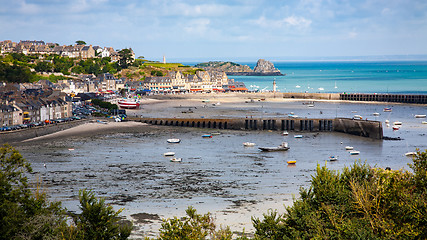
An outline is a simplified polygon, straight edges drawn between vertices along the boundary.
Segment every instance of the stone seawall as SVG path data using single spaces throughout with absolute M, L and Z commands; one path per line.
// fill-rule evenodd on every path
M 86 123 L 89 120 L 74 120 L 76 121 L 59 123 L 36 127 L 12 131 L 0 132 L 0 144 L 20 142 L 24 140 L 33 138 L 50 134 L 67 129 Z
M 187 118 L 129 118 L 129 120 L 138 121 L 154 125 L 203 128 L 218 129 L 249 130 L 268 130 L 281 131 L 306 132 L 316 132 L 335 131 L 365 137 L 376 139 L 383 139 L 383 131 L 381 123 L 377 121 L 370 121 L 347 119 L 342 118 L 332 119 L 315 119 L 283 118 L 270 118 L 266 119 L 260 118 L 239 118 L 219 119 L 197 118 L 199 119 Z

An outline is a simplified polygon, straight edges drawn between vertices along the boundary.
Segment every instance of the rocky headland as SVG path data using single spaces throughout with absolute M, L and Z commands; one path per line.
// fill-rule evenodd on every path
M 195 65 L 195 67 L 203 69 L 207 71 L 221 71 L 226 72 L 227 75 L 236 76 L 279 76 L 284 75 L 279 70 L 275 68 L 273 63 L 269 61 L 262 59 L 257 60 L 257 64 L 253 70 L 249 66 L 238 64 L 233 62 L 213 61 L 202 63 Z

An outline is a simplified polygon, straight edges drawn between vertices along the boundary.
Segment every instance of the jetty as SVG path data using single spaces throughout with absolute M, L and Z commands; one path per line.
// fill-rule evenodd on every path
M 291 118 L 147 118 L 129 117 L 128 120 L 141 122 L 153 125 L 184 127 L 206 128 L 215 129 L 227 129 L 253 131 L 266 131 L 264 130 L 277 131 L 304 132 L 340 132 L 363 137 L 375 139 L 383 139 L 383 131 L 381 122 L 368 120 L 356 120 L 348 118 L 323 119 Z

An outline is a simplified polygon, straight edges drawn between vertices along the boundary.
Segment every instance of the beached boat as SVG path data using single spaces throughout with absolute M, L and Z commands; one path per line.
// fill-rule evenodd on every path
M 164 156 L 174 156 L 175 154 L 175 152 L 168 152 L 164 153 Z
M 405 156 L 410 157 L 412 157 L 416 155 L 418 153 L 414 152 L 409 152 L 405 153 Z
M 248 147 L 252 147 L 256 145 L 255 143 L 249 142 L 245 142 L 244 141 L 243 146 Z
M 140 103 L 134 100 L 130 99 L 123 99 L 118 101 L 118 104 L 120 108 L 133 109 L 139 108 L 140 104 Z
M 258 148 L 262 151 L 286 151 L 290 149 L 287 142 L 283 142 L 282 144 L 276 147 L 260 147 Z
M 294 138 L 302 138 L 304 136 L 300 135 L 294 135 Z
M 330 156 L 329 159 L 329 161 L 336 161 L 339 159 L 335 156 Z
M 392 108 L 388 107 L 387 107 L 382 110 L 385 112 L 392 112 Z
M 360 153 L 360 151 L 359 151 L 354 150 L 349 152 L 350 154 L 351 155 L 359 155 Z
M 171 139 L 167 139 L 167 142 L 170 143 L 180 143 L 181 140 L 179 139 L 173 138 Z
M 420 123 L 424 124 L 427 124 L 427 121 L 423 121 Z
M 371 114 L 374 116 L 380 116 L 380 113 L 374 112 L 376 113 Z
M 399 130 L 400 128 L 400 126 L 394 125 L 392 127 L 393 130 Z
M 385 123 L 389 123 L 389 120 L 385 120 Z
M 392 125 L 402 125 L 402 122 L 398 121 L 396 121 L 392 123 L 394 124 Z
M 345 149 L 348 150 L 352 150 L 355 149 L 351 146 L 346 146 Z
M 170 161 L 173 162 L 181 162 L 182 160 L 182 158 L 171 158 Z
M 287 136 L 289 133 L 286 131 L 285 130 L 282 134 L 283 136 Z
M 210 134 L 206 134 L 201 136 L 203 137 L 201 138 L 212 138 L 212 135 Z
M 290 164 L 296 164 L 296 160 L 288 160 L 287 163 Z
M 423 115 L 419 114 L 414 116 L 416 118 L 426 118 L 426 115 Z
M 361 115 L 355 115 L 354 114 L 353 119 L 358 119 L 362 120 L 363 119 Z

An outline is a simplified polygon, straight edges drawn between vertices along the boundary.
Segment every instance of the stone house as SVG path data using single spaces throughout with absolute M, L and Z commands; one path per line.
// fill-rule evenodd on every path
M 5 103 L 7 104 L 0 104 L 0 127 L 4 126 L 8 126 L 15 125 L 14 122 L 14 117 L 19 117 L 19 114 L 20 110 L 16 108 L 13 104 Z
M 90 46 L 84 46 L 81 50 L 80 57 L 83 59 L 93 58 L 97 55 L 95 55 L 95 51 L 92 46 L 93 45 L 88 45 Z

